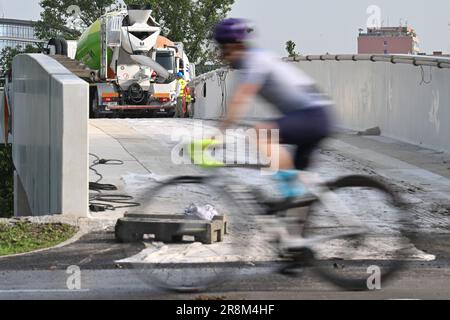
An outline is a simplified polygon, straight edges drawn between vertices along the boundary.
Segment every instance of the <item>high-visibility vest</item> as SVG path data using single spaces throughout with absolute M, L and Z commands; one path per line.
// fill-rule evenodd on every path
M 187 81 L 186 81 L 183 79 L 179 79 L 178 81 L 179 87 L 180 85 L 179 97 L 183 97 L 184 96 L 184 92 L 187 85 Z
M 186 100 L 186 104 L 187 102 L 188 104 L 192 102 L 192 97 L 190 93 L 191 93 L 191 91 L 189 87 L 187 85 L 184 91 L 185 91 Z

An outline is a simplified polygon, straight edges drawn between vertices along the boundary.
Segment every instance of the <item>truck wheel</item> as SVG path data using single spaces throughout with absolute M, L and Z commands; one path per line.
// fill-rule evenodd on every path
M 60 38 L 53 38 L 49 40 L 48 45 L 50 46 L 54 46 L 55 48 L 55 55 L 61 55 L 62 51 L 62 43 Z
M 96 110 L 98 109 L 98 94 L 96 89 L 91 89 L 90 103 L 89 108 L 89 118 L 93 119 L 97 118 L 97 114 Z
M 68 56 L 68 44 L 66 40 L 62 38 L 57 39 L 60 41 L 61 46 L 61 50 L 60 54 L 66 56 Z

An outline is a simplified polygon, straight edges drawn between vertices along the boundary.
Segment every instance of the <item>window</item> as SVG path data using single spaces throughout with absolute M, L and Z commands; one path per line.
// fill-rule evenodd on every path
M 25 48 L 28 44 L 32 45 L 34 44 L 27 42 L 21 40 L 23 39 L 32 40 L 36 39 L 34 28 L 32 26 L 22 25 L 0 24 L 0 37 L 8 38 L 0 41 L 0 50 L 4 48 L 9 47 L 15 48 L 19 46 Z
M 173 72 L 175 65 L 174 66 L 175 61 L 174 56 L 174 52 L 170 51 L 166 51 L 168 52 L 157 52 L 156 58 L 156 62 L 157 62 L 167 70 Z

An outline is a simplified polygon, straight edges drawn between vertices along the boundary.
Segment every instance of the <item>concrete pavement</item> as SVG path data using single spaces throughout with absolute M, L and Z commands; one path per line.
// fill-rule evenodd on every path
M 316 171 L 328 179 L 352 173 L 372 175 L 381 178 L 403 194 L 408 201 L 415 204 L 413 214 L 421 236 L 415 238 L 415 248 L 425 255 L 437 256 L 434 261 L 417 261 L 401 275 L 400 279 L 387 289 L 380 292 L 360 294 L 337 291 L 313 275 L 295 281 L 264 273 L 264 268 L 252 271 L 257 275 L 231 282 L 217 293 L 232 298 L 276 299 L 343 298 L 450 298 L 447 283 L 450 257 L 449 239 L 450 213 L 450 156 L 380 137 L 359 137 L 349 131 L 331 139 L 323 148 L 317 158 Z M 123 245 L 115 243 L 111 227 L 127 209 L 99 213 L 91 213 L 92 221 L 105 227 L 105 231 L 89 234 L 75 244 L 43 253 L 14 258 L 0 259 L 0 298 L 30 297 L 35 298 L 65 298 L 69 296 L 75 298 L 155 298 L 162 297 L 179 298 L 184 296 L 162 294 L 145 285 L 139 284 L 134 271 L 118 261 L 143 252 L 144 245 Z M 171 176 L 201 174 L 201 170 L 193 166 L 177 166 L 171 160 L 171 151 L 178 142 L 170 138 L 177 130 L 184 129 L 192 130 L 196 120 L 172 119 L 103 119 L 90 121 L 90 151 L 104 159 L 119 159 L 125 162 L 123 166 L 102 166 L 96 167 L 104 177 L 103 183 L 112 183 L 118 186 L 119 192 L 134 196 L 138 202 L 145 203 L 145 191 L 159 181 Z M 64 270 L 71 265 L 79 265 L 88 279 L 84 288 L 90 291 L 66 292 Z M 258 184 L 263 183 L 259 175 L 249 176 L 236 168 L 229 173 L 236 178 Z M 204 122 L 207 127 L 214 128 L 216 122 Z M 60 276 L 49 276 L 53 273 L 62 272 Z

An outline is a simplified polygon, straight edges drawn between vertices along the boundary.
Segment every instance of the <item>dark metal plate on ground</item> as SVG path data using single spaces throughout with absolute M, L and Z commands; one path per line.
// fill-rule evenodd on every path
M 195 217 L 184 215 L 156 215 L 131 213 L 125 214 L 124 218 L 118 220 L 115 229 L 116 239 L 121 242 L 138 242 L 143 240 L 145 235 L 153 236 L 154 241 L 169 243 L 175 243 L 182 242 L 185 236 L 194 237 L 195 241 L 205 244 L 211 244 L 224 241 L 222 240 L 227 233 L 228 222 L 226 216 L 216 216 L 212 221 L 202 220 Z

